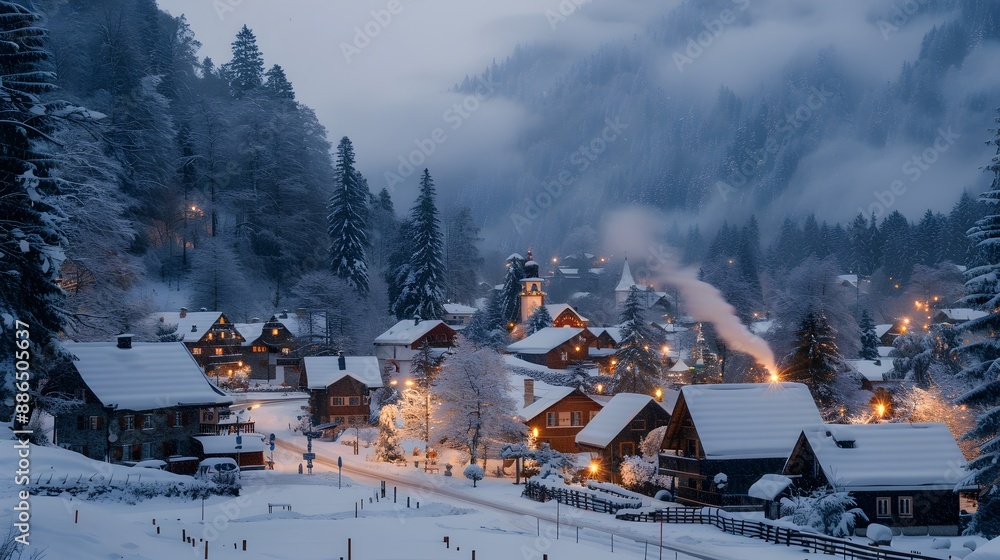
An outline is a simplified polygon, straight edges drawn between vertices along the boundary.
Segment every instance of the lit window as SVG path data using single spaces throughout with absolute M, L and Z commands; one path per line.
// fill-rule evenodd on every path
M 281 353 L 286 355 L 289 354 L 290 354 L 291 349 L 287 347 L 283 347 L 281 350 Z
M 152 430 L 154 427 L 154 423 L 153 414 L 144 414 L 143 419 L 143 430 Z
M 213 333 L 209 333 L 207 336 L 207 340 L 211 341 L 212 339 L 213 341 Z
M 225 331 L 220 333 L 220 338 L 223 339 L 225 339 L 226 335 Z
M 271 331 L 272 336 L 278 336 L 279 332 L 279 329 L 275 328 Z
M 253 346 L 253 352 L 256 353 L 265 353 L 268 349 L 264 346 Z
M 134 416 L 130 415 L 122 416 L 123 420 L 123 429 L 127 431 L 134 430 L 135 427 Z
M 899 497 L 898 501 L 899 507 L 899 513 L 900 517 L 913 517 L 912 506 L 912 497 Z
M 220 316 L 219 320 L 219 324 L 225 324 L 226 322 L 224 317 Z
M 219 347 L 217 348 L 215 348 L 214 351 L 215 355 L 222 355 L 223 353 L 223 348 Z
M 193 355 L 201 355 L 202 353 L 202 348 L 198 347 L 196 347 L 191 349 Z
M 890 517 L 890 498 L 886 497 L 878 497 L 876 501 L 876 510 L 877 516 L 883 518 Z

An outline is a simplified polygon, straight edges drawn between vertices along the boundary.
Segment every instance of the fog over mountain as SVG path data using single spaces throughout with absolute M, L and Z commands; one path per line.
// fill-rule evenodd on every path
M 860 211 L 884 216 L 888 206 L 914 220 L 929 207 L 947 209 L 965 189 L 980 190 L 988 181 L 979 168 L 988 160 L 987 131 L 1000 89 L 995 63 L 1000 50 L 1000 8 L 985 0 L 846 2 L 719 0 L 712 2 L 516 2 L 500 7 L 463 7 L 458 3 L 408 4 L 355 54 L 344 54 L 343 43 L 360 44 L 357 35 L 385 5 L 313 5 L 278 16 L 270 8 L 244 3 L 222 16 L 179 0 L 162 2 L 170 12 L 185 12 L 197 32 L 210 26 L 251 24 L 269 57 L 283 62 L 305 102 L 312 104 L 333 137 L 348 133 L 358 146 L 359 163 L 374 190 L 390 185 L 407 201 L 415 192 L 416 176 L 404 159 L 432 168 L 445 200 L 470 205 L 488 237 L 508 249 L 529 244 L 556 248 L 573 226 L 599 224 L 604 211 L 634 203 L 664 211 L 667 219 L 715 228 L 723 219 L 739 222 L 756 212 L 766 238 L 784 216 L 816 212 L 819 218 L 844 223 Z M 328 29 L 319 45 L 285 32 L 291 23 Z M 227 33 L 198 33 L 207 52 L 228 50 Z

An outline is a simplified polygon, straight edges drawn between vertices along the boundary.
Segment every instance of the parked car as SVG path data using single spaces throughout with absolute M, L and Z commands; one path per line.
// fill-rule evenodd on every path
M 240 468 L 234 459 L 226 457 L 219 457 L 215 458 L 210 458 L 202 460 L 199 464 L 196 477 L 201 478 L 209 479 L 217 475 L 232 475 L 235 477 L 240 477 Z
M 167 464 L 165 461 L 161 460 L 150 459 L 137 462 L 133 466 L 136 468 L 147 468 L 161 470 L 167 470 Z

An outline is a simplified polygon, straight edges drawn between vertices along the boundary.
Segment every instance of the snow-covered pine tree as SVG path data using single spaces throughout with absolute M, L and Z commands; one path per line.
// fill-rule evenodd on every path
M 468 207 L 463 206 L 448 219 L 447 228 L 446 265 L 448 284 L 447 296 L 451 301 L 473 305 L 476 296 L 478 284 L 478 272 L 483 263 L 476 243 L 483 241 L 479 236 L 480 229 L 473 219 L 471 211 Z
M 370 194 L 367 183 L 355 167 L 355 156 L 353 147 L 349 138 L 344 136 L 337 145 L 336 156 L 335 182 L 328 208 L 328 230 L 331 241 L 330 252 L 330 261 L 333 272 L 338 276 L 345 279 L 362 296 L 368 295 L 369 285 L 366 250 L 369 246 L 367 226 L 369 212 L 368 205 Z
M 980 485 L 979 506 L 968 529 L 968 533 L 977 533 L 990 538 L 1000 535 L 1000 334 L 1000 270 L 1000 258 L 996 258 L 1000 244 L 1000 127 L 991 130 L 993 137 L 988 143 L 998 149 L 985 169 L 994 174 L 990 189 L 980 196 L 980 200 L 989 207 L 987 212 L 967 234 L 976 245 L 980 262 L 967 270 L 965 288 L 968 295 L 961 301 L 988 312 L 987 316 L 962 324 L 963 330 L 987 334 L 983 338 L 962 347 L 962 352 L 975 362 L 961 373 L 979 386 L 957 399 L 955 403 L 979 407 L 985 411 L 978 416 L 975 426 L 963 436 L 964 440 L 983 441 L 979 455 L 968 464 L 970 475 L 966 482 Z M 1000 124 L 1000 116 L 994 120 Z
M 0 1 L 0 120 L 0 217 L 0 343 L 5 350 L 0 351 L 0 373 L 5 379 L 0 388 L 0 401 L 9 401 L 13 382 L 15 340 L 30 341 L 34 375 L 30 381 L 32 389 L 37 387 L 39 376 L 48 366 L 44 357 L 52 354 L 51 342 L 62 325 L 62 317 L 58 310 L 63 300 L 62 292 L 55 282 L 63 259 L 64 235 L 60 228 L 65 216 L 49 202 L 60 194 L 56 183 L 49 180 L 49 165 L 59 159 L 57 154 L 44 153 L 51 128 L 51 112 L 55 108 L 42 103 L 39 96 L 53 89 L 53 74 L 47 45 L 47 31 L 41 24 L 41 15 L 15 2 Z M 13 420 L 16 429 L 29 423 L 29 415 L 18 414 Z M 0 416 L 6 421 L 13 410 L 4 403 Z M 19 330 L 30 334 L 14 338 Z
M 223 66 L 223 73 L 229 82 L 231 94 L 237 98 L 241 98 L 247 91 L 263 85 L 264 67 L 263 57 L 257 43 L 254 33 L 244 24 L 232 44 L 232 60 Z
M 553 324 L 553 319 L 544 305 L 542 305 L 535 309 L 535 310 L 529 317 L 525 329 L 526 335 L 530 335 L 544 328 L 551 327 Z
M 842 359 L 835 341 L 836 334 L 827 321 L 824 312 L 809 311 L 803 319 L 797 332 L 795 346 L 782 362 L 781 367 L 783 380 L 803 383 L 808 386 L 815 400 L 822 406 L 830 406 L 833 401 L 833 395 L 830 387 L 835 378 Z
M 875 360 L 879 358 L 878 350 L 879 340 L 876 334 L 874 321 L 867 310 L 863 310 L 859 323 L 859 327 L 861 331 L 861 349 L 858 357 L 864 360 Z
M 381 408 L 379 419 L 379 435 L 375 445 L 375 460 L 382 462 L 390 462 L 394 463 L 404 459 L 404 454 L 400 442 L 400 438 L 396 424 L 397 407 L 393 405 L 386 405 Z
M 392 308 L 397 317 L 405 318 L 418 316 L 423 319 L 441 319 L 444 314 L 443 306 L 445 277 L 444 270 L 442 237 L 435 200 L 434 182 L 426 168 L 420 180 L 420 192 L 410 215 L 409 221 L 412 226 L 412 236 L 409 240 L 409 245 L 412 249 L 407 275 L 402 285 L 400 293 Z
M 616 352 L 617 364 L 614 375 L 615 392 L 650 393 L 659 385 L 657 374 L 659 366 L 656 355 L 659 342 L 644 319 L 645 312 L 638 287 L 632 286 L 623 307 L 620 319 L 622 340 Z
M 288 79 L 283 69 L 280 65 L 274 64 L 265 74 L 264 90 L 273 98 L 294 101 L 295 96 L 292 84 Z
M 389 303 L 388 311 L 398 319 L 412 319 L 412 315 L 408 318 L 405 313 L 412 305 L 402 299 L 403 289 L 409 276 L 412 247 L 413 224 L 408 216 L 398 224 L 394 231 L 386 261 L 386 266 L 383 271 L 383 277 L 386 283 L 387 296 Z
M 518 253 L 513 253 L 506 260 L 506 273 L 502 289 L 498 295 L 502 321 L 505 327 L 511 323 L 520 322 L 520 295 L 521 287 L 520 282 L 525 276 L 524 266 L 527 260 Z
M 487 347 L 502 351 L 510 342 L 510 336 L 506 329 L 506 323 L 502 317 L 498 295 L 494 293 L 489 299 L 486 308 L 477 310 L 473 315 L 468 326 L 462 331 L 462 335 L 479 347 Z

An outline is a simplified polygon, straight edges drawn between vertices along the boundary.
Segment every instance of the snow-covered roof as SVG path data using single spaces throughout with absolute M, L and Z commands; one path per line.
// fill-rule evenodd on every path
M 562 313 L 568 309 L 569 310 L 583 321 L 585 322 L 589 322 L 589 320 L 578 313 L 570 304 L 561 303 L 559 304 L 546 304 L 545 307 L 552 319 L 557 318 Z
M 296 338 L 312 336 L 325 336 L 327 327 L 326 318 L 326 313 L 322 311 L 307 312 L 300 316 L 298 313 L 283 311 L 274 315 L 275 320 L 280 323 Z
M 545 385 L 538 381 L 535 381 L 535 401 L 520 410 L 519 414 L 525 421 L 529 421 L 537 416 L 553 405 L 578 390 L 573 387 L 557 386 Z M 601 400 L 580 391 L 581 394 L 589 398 L 598 404 L 602 404 Z
M 785 476 L 778 474 L 769 474 L 764 475 L 750 486 L 747 494 L 751 497 L 770 501 L 792 484 L 792 480 Z
M 968 308 L 943 308 L 938 310 L 940 313 L 945 315 L 949 320 L 957 322 L 964 322 L 984 317 L 988 314 L 984 311 Z
M 569 276 L 574 276 L 578 275 L 579 269 L 577 268 L 559 267 L 558 270 L 561 274 Z
M 885 374 L 893 371 L 893 360 L 889 358 L 878 360 L 878 365 L 876 360 L 863 360 L 859 359 L 851 360 L 845 360 L 845 363 L 864 377 L 869 381 L 876 382 L 881 382 L 885 380 Z
M 681 359 L 676 360 L 678 361 L 667 371 L 674 372 L 684 372 L 689 371 L 690 367 Z
M 512 353 L 529 354 L 544 354 L 572 339 L 586 330 L 585 328 L 562 327 L 546 327 L 521 340 L 507 346 L 507 350 Z
M 63 347 L 78 359 L 73 363 L 83 380 L 104 406 L 117 405 L 118 410 L 131 410 L 140 411 L 184 405 L 213 404 L 230 403 L 231 399 L 210 383 L 183 343 L 153 343 L 133 342 L 131 348 L 126 349 L 118 348 L 115 342 L 67 343 Z
M 629 291 L 631 287 L 636 285 L 630 270 L 628 262 L 626 257 L 624 264 L 620 280 L 615 290 L 618 291 Z
M 253 452 L 263 452 L 267 446 L 264 436 L 254 433 L 246 433 L 240 435 L 241 439 L 241 443 L 237 444 L 237 435 L 215 435 L 193 436 L 201 444 L 205 454 L 215 455 L 220 454 L 229 454 Z
M 309 389 L 323 389 L 347 376 L 353 377 L 370 388 L 377 388 L 383 386 L 381 373 L 377 358 L 373 356 L 344 356 L 345 369 L 341 370 L 339 366 L 339 356 L 311 356 L 303 358 L 303 363 Z
M 839 488 L 847 490 L 860 490 L 866 488 L 914 487 L 952 489 L 968 475 L 964 469 L 966 461 L 946 425 L 942 423 L 884 423 L 876 424 L 815 425 L 802 430 L 828 480 Z
M 807 387 L 802 383 L 778 383 L 712 384 L 682 386 L 682 395 L 692 418 L 707 458 L 712 459 L 757 458 L 788 458 L 803 427 L 823 423 L 820 414 Z
M 890 330 L 893 328 L 894 324 L 879 324 L 875 326 L 875 332 L 876 336 L 880 338 Z
M 688 327 L 681 326 L 676 323 L 664 322 L 666 323 L 652 323 L 660 328 L 665 332 L 669 334 L 674 333 L 682 332 L 690 330 Z
M 583 291 L 579 291 L 572 294 L 571 294 L 569 298 L 570 300 L 584 298 L 591 296 L 591 292 Z
M 847 283 L 854 287 L 856 287 L 858 283 L 858 276 L 855 274 L 846 274 L 844 275 L 838 275 L 837 278 L 838 282 L 843 283 Z
M 453 303 L 445 303 L 443 306 L 446 313 L 454 315 L 473 315 L 477 310 L 477 308 L 463 304 Z
M 618 393 L 590 420 L 576 436 L 576 443 L 601 448 L 606 447 L 635 417 L 648 403 L 656 401 L 651 396 L 643 394 L 627 393 Z
M 442 320 L 421 320 L 416 325 L 413 319 L 406 319 L 398 322 L 383 333 L 374 339 L 374 344 L 392 345 L 399 344 L 410 345 L 425 335 L 439 325 L 446 325 Z
M 245 339 L 243 345 L 248 345 L 261 336 L 265 322 L 257 322 L 255 323 L 235 323 L 234 327 L 241 335 Z
M 165 324 L 178 326 L 176 333 L 184 342 L 196 342 L 204 336 L 214 323 L 218 321 L 223 313 L 216 311 L 208 311 L 192 312 L 188 311 L 182 319 L 180 312 L 156 312 L 151 315 L 153 321 Z
M 594 333 L 600 336 L 601 332 L 607 333 L 612 339 L 617 344 L 622 341 L 622 327 L 603 327 L 600 332 Z
M 756 335 L 761 335 L 769 332 L 773 325 L 774 321 L 768 320 L 762 320 L 751 323 L 750 328 L 751 332 Z

